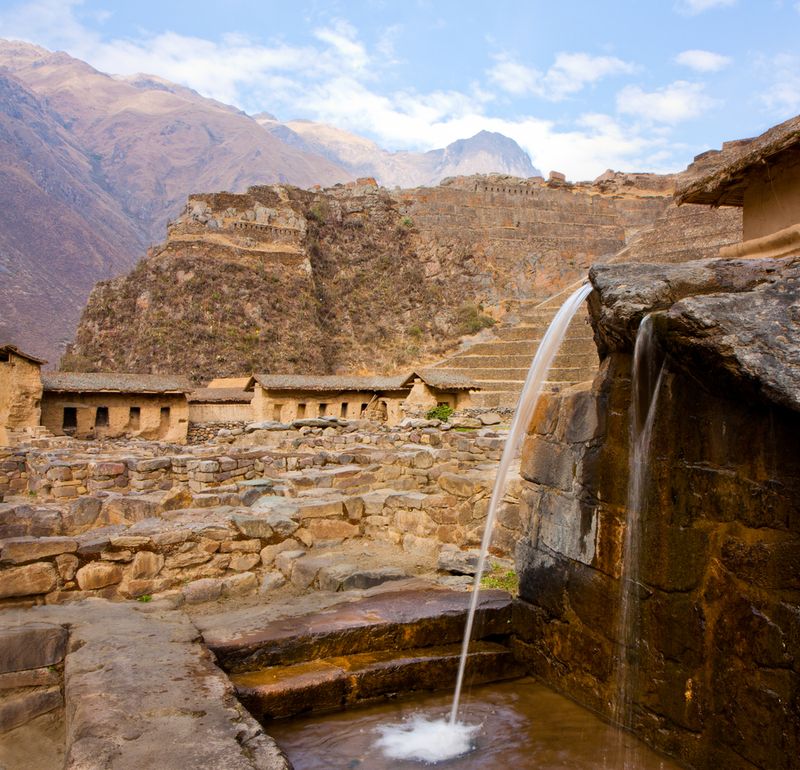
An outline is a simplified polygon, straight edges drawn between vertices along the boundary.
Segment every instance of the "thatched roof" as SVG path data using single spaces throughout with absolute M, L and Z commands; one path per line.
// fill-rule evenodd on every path
M 377 392 L 402 390 L 406 389 L 405 382 L 407 378 L 403 375 L 391 377 L 379 376 L 322 375 L 318 376 L 298 375 L 280 375 L 254 374 L 248 386 L 248 390 L 253 387 L 254 381 L 269 390 L 291 390 L 324 392 L 357 391 Z
M 468 390 L 477 388 L 476 384 L 463 376 L 450 373 L 444 370 L 424 369 L 393 376 L 375 376 L 325 375 L 319 376 L 254 374 L 246 388 L 251 391 L 256 382 L 266 389 L 273 390 L 331 392 L 353 391 L 370 392 L 403 391 L 411 389 L 414 379 L 418 377 L 430 387 L 441 390 Z
M 677 188 L 675 198 L 678 203 L 696 203 L 700 204 L 742 206 L 749 175 L 755 167 L 766 163 L 785 153 L 800 154 L 800 116 L 796 116 L 770 129 L 754 139 L 731 143 L 730 147 L 715 155 L 705 157 L 703 164 L 705 171 L 692 177 Z
M 194 390 L 187 395 L 187 400 L 191 403 L 250 403 L 254 395 L 252 391 L 248 392 L 240 388 L 232 388 L 215 387 L 211 388 L 199 388 Z
M 140 374 L 97 373 L 47 372 L 42 374 L 43 388 L 45 392 L 100 393 L 177 394 L 187 393 L 193 389 L 188 380 L 182 377 Z
M 47 361 L 26 353 L 15 346 L 11 344 L 0 345 L 0 353 L 12 354 L 27 360 L 35 364 L 42 365 L 46 364 Z
M 478 385 L 473 381 L 462 375 L 457 374 L 442 370 L 432 368 L 430 369 L 418 370 L 415 374 L 430 387 L 442 390 L 471 390 L 478 389 Z

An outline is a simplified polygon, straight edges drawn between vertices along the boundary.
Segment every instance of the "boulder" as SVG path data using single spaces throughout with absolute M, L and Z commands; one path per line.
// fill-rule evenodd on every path
M 0 599 L 5 598 L 43 594 L 48 592 L 55 588 L 57 581 L 57 575 L 54 567 L 51 563 L 38 562 L 31 564 L 12 568 L 3 571 L 0 581 Z
M 81 590 L 92 590 L 102 588 L 120 583 L 123 577 L 123 570 L 119 565 L 100 562 L 91 562 L 78 570 L 75 577 Z
M 0 629 L 0 673 L 42 668 L 56 664 L 64 659 L 68 637 L 67 629 L 59 625 L 47 623 L 30 623 L 20 626 Z

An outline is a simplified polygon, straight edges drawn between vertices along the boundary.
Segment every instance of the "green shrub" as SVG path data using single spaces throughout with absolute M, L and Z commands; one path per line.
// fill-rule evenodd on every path
M 440 404 L 426 413 L 426 418 L 430 420 L 433 419 L 437 419 L 446 422 L 454 412 L 453 408 L 446 404 Z
M 465 303 L 459 307 L 456 313 L 456 321 L 460 334 L 475 334 L 481 330 L 493 326 L 496 322 L 494 318 L 482 312 L 480 307 L 470 303 Z

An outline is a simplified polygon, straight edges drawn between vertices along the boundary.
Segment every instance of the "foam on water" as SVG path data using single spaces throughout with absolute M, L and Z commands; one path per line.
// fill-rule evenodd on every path
M 380 737 L 376 744 L 388 758 L 399 760 L 411 760 L 433 764 L 458 757 L 473 750 L 475 745 L 473 740 L 481 725 L 472 725 L 461 722 L 451 722 L 445 718 L 431 719 L 421 715 L 414 715 L 404 723 L 379 727 Z

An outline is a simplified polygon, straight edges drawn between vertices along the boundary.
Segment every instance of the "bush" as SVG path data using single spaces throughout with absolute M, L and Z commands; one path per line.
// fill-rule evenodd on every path
M 430 420 L 433 419 L 437 419 L 445 423 L 454 412 L 453 408 L 446 404 L 440 404 L 426 413 L 426 418 Z
M 465 303 L 458 308 L 456 315 L 457 325 L 461 334 L 475 334 L 485 328 L 492 327 L 496 322 L 494 318 L 483 313 L 480 307 L 469 303 Z

